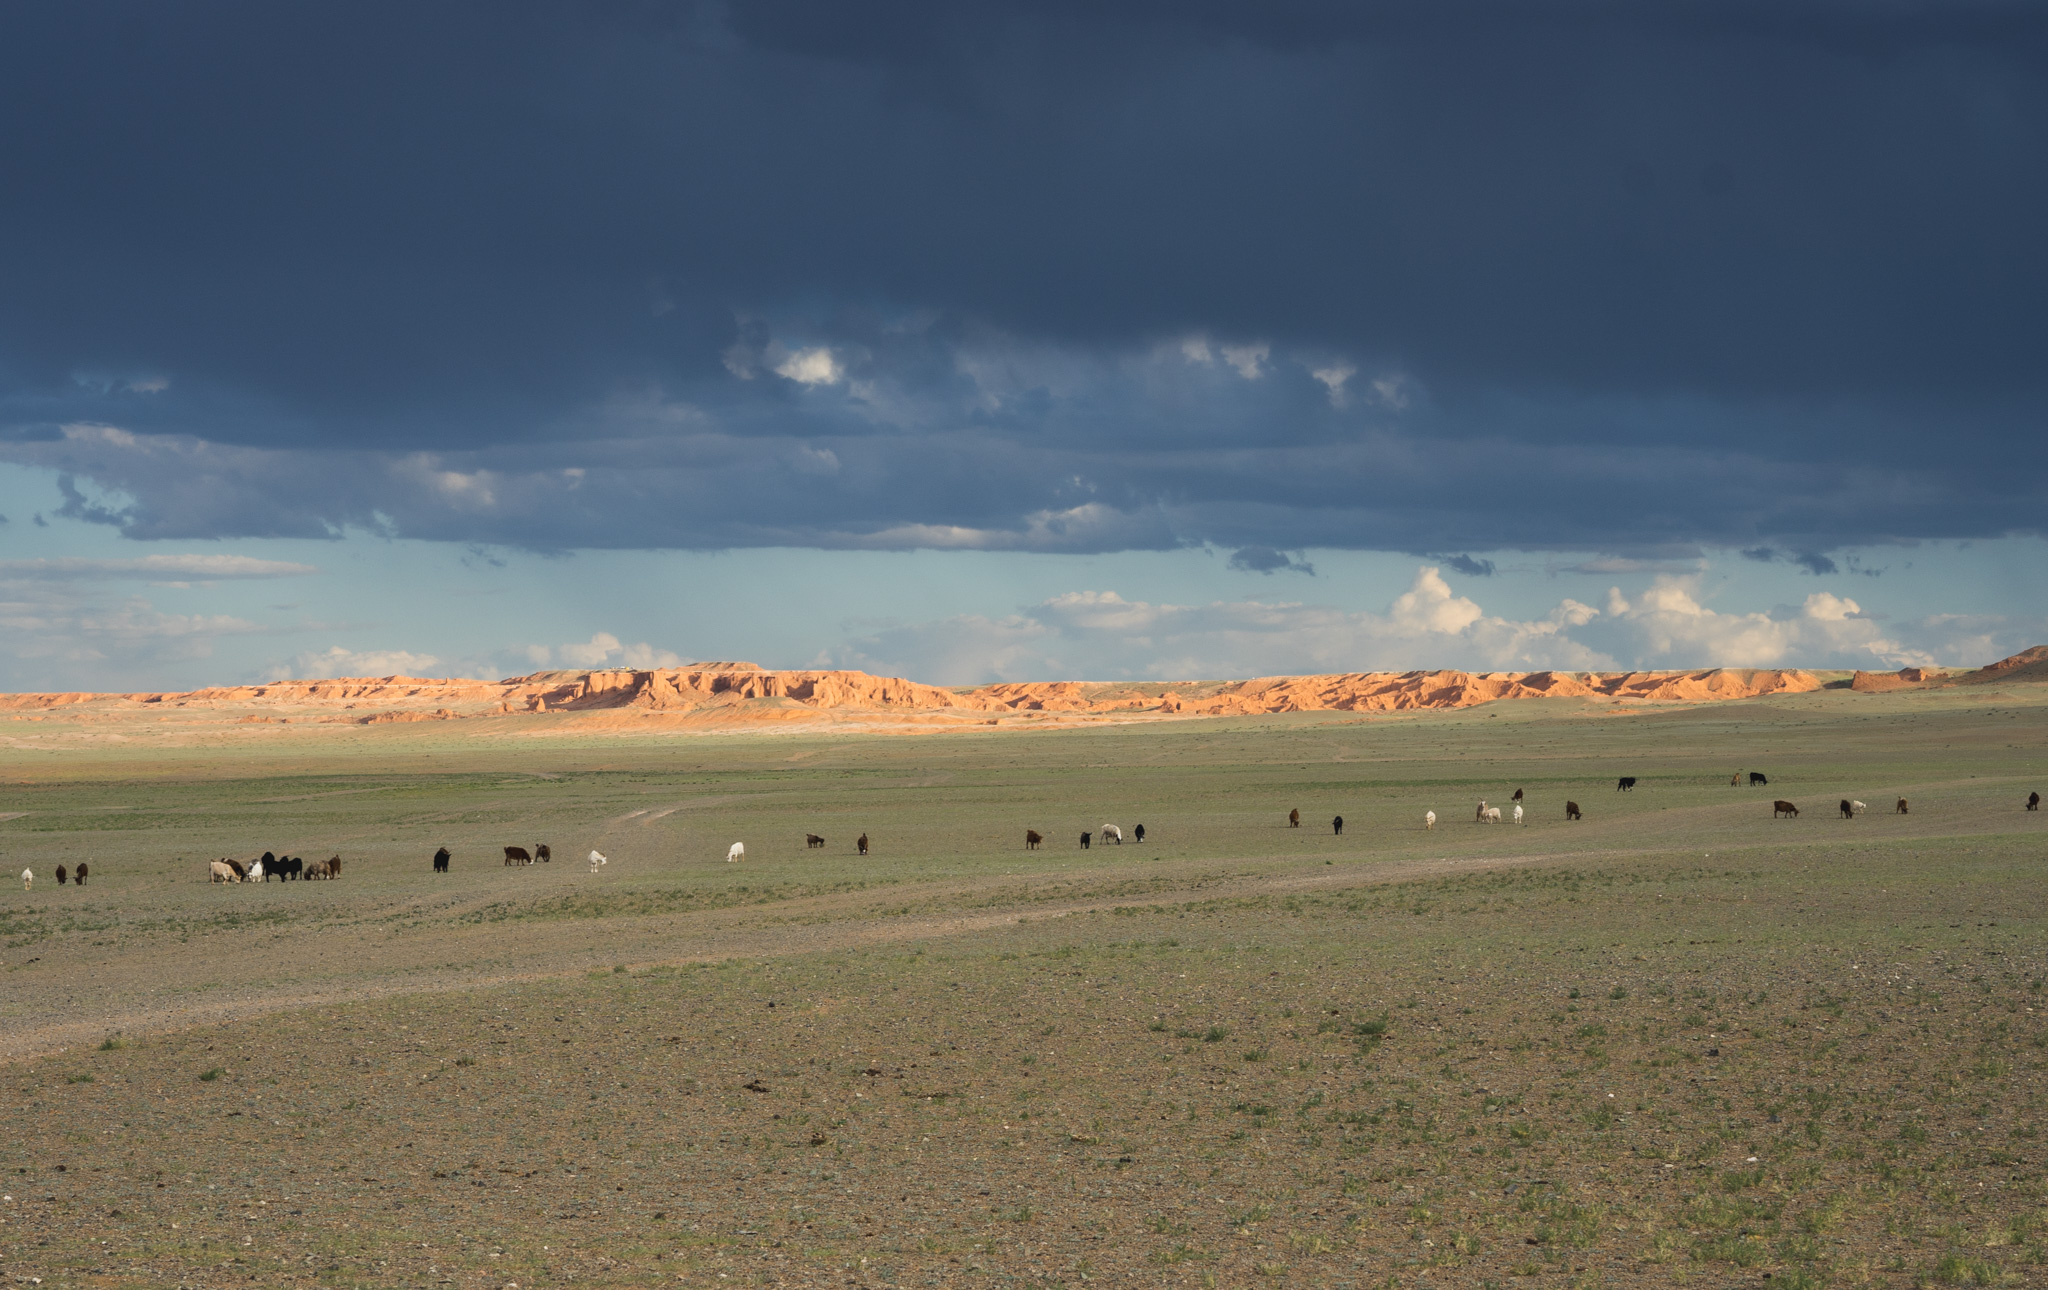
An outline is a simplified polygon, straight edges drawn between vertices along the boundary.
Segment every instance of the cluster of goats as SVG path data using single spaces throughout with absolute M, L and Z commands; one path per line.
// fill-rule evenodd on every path
M 268 882 L 273 876 L 282 881 L 339 879 L 342 869 L 342 859 L 338 854 L 323 862 L 316 861 L 309 865 L 300 857 L 281 857 L 266 851 L 260 858 L 245 862 L 226 857 L 209 863 L 209 883 Z

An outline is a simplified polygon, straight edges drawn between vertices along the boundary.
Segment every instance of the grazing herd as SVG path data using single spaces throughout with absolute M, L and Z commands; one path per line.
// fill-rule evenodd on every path
M 306 863 L 303 859 L 266 852 L 248 863 L 226 857 L 208 862 L 208 884 L 304 880 L 334 880 L 340 878 L 344 862 L 338 854 L 323 862 Z M 552 852 L 546 843 L 534 847 L 504 846 L 504 865 L 549 863 Z M 1104 823 L 1099 830 L 1079 833 L 1079 848 L 1090 849 L 1097 833 L 1105 843 L 1123 844 L 1123 830 L 1113 823 Z M 89 863 L 79 862 L 74 873 L 60 863 L 53 872 L 59 887 L 71 882 L 82 888 L 89 879 Z M 1485 824 L 1503 823 L 1503 811 L 1481 798 L 1475 810 L 1475 821 Z M 1837 803 L 1840 817 L 1848 821 L 1864 814 L 1869 807 L 1859 799 L 1843 798 Z M 1510 818 L 1515 825 L 1527 825 L 1524 790 L 1518 788 L 1512 793 Z M 1777 799 L 1772 802 L 1774 818 L 1799 818 L 1800 808 L 1792 801 Z M 449 873 L 452 853 L 443 845 L 431 856 L 434 873 Z M 735 841 L 726 852 L 727 863 L 737 863 L 746 857 L 745 843 Z M 609 859 L 595 848 L 588 853 L 589 868 L 594 875 Z M 1582 807 L 1574 800 L 1564 802 L 1566 821 L 1583 820 Z M 1045 839 L 1037 830 L 1026 829 L 1025 849 L 1037 850 Z M 1622 776 L 1617 779 L 1617 791 L 1632 791 L 1641 782 L 1637 776 Z M 870 855 L 870 838 L 863 832 L 855 843 L 860 857 Z M 806 833 L 806 849 L 821 849 L 827 844 L 822 836 Z M 2029 812 L 2040 810 L 2041 794 L 2030 791 L 2024 806 Z M 33 889 L 34 873 L 25 867 L 19 875 L 25 892 Z M 1434 830 L 1438 813 L 1431 809 L 1423 813 L 1423 829 Z M 1770 781 L 1760 772 L 1748 772 L 1749 786 L 1765 786 Z M 1291 808 L 1287 817 L 1288 828 L 1300 828 L 1301 810 Z M 1331 818 L 1332 834 L 1342 836 L 1345 824 L 1343 815 Z M 1897 797 L 1894 812 L 1902 816 L 1910 813 L 1909 800 Z M 1133 828 L 1134 841 L 1143 844 L 1147 828 L 1141 823 Z M 1738 770 L 1730 779 L 1730 786 L 1742 786 L 1744 773 Z

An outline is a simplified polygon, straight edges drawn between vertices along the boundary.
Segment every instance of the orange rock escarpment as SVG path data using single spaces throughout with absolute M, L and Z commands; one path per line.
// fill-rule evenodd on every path
M 1125 683 L 1025 682 L 952 689 L 845 670 L 770 669 L 743 662 L 714 662 L 673 668 L 543 672 L 496 681 L 403 677 L 298 680 L 170 693 L 0 695 L 0 711 L 20 720 L 89 721 L 161 713 L 259 728 L 299 724 L 368 726 L 490 717 L 518 722 L 558 714 L 573 727 L 677 724 L 728 727 L 815 724 L 1003 725 L 1007 717 L 1120 720 L 1310 712 L 1389 713 L 1460 708 L 1507 699 L 1549 698 L 1660 703 L 1701 703 L 1814 691 L 1824 684 L 1813 672 L 1793 669 L 1721 669 L 1600 673 L 1419 671 L 1264 677 L 1253 680 Z M 1853 689 L 1883 690 L 1985 679 L 2028 679 L 2048 667 L 2048 646 L 1954 678 L 1922 669 L 1856 674 Z

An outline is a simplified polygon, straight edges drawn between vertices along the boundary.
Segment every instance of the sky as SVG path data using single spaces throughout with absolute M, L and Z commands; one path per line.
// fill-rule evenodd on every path
M 0 689 L 148 690 L 326 675 L 479 675 L 714 659 L 863 669 L 949 684 L 1070 677 L 1171 679 L 1373 669 L 1975 665 L 2048 640 L 2048 9 L 1994 0 L 1631 4 L 1585 0 L 931 3 L 163 4 L 79 1 L 0 13 Z

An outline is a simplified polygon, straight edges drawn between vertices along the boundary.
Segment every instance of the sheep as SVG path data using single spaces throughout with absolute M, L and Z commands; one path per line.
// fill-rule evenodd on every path
M 870 844 L 868 836 L 864 832 L 857 840 L 857 851 L 860 856 L 867 856 L 869 853 Z
M 729 864 L 743 859 L 745 854 L 744 844 L 736 841 L 729 849 L 726 859 Z
M 1291 809 L 1289 815 L 1289 826 L 1295 828 L 1300 827 L 1300 813 L 1298 809 Z
M 234 883 L 240 881 L 232 867 L 227 862 L 217 860 L 210 862 L 209 873 L 209 885 L 216 883 Z
M 1576 802 L 1568 800 L 1565 804 L 1567 821 L 1583 819 L 1581 809 Z
M 1338 815 L 1333 818 L 1332 824 L 1333 826 L 1333 834 L 1337 836 L 1342 836 L 1344 821 L 1342 815 Z
M 1043 840 L 1042 836 L 1034 830 L 1027 829 L 1026 836 L 1026 844 L 1027 850 L 1036 850 Z
M 1867 810 L 1867 805 L 1863 802 L 1859 800 L 1852 800 L 1850 804 L 1852 813 L 1859 815 L 1863 813 Z
M 807 849 L 815 849 L 825 847 L 825 840 L 822 836 L 806 833 L 806 845 Z
M 608 862 L 608 858 L 593 848 L 588 857 L 592 874 L 596 874 L 601 866 Z M 735 850 L 739 849 L 736 843 Z
M 55 870 L 56 880 L 60 886 L 66 885 L 69 875 L 66 866 L 60 863 Z
M 1524 813 L 1524 808 L 1519 802 L 1513 806 L 1512 813 L 1513 822 L 1519 825 L 1525 824 Z
M 1499 808 L 1489 807 L 1482 818 L 1485 823 L 1494 824 L 1500 823 L 1502 818 L 1502 814 Z
M 1111 841 L 1120 846 L 1123 839 L 1119 826 L 1105 823 L 1100 830 L 1101 836 L 1106 841 Z
M 83 887 L 86 883 L 88 872 L 88 864 L 85 862 L 80 862 L 77 869 L 74 880 L 77 886 Z
M 1427 810 L 1424 817 L 1426 830 L 1433 830 L 1437 819 L 1436 813 L 1432 810 Z
M 1908 804 L 1908 800 L 1902 797 L 1897 800 L 1896 809 L 1896 813 L 1903 815 L 1909 813 Z
M 25 892 L 32 889 L 33 875 L 31 869 L 25 868 L 21 874 L 21 879 L 23 886 Z
M 1480 799 L 1475 811 L 1475 822 L 1484 822 L 1489 808 L 1485 799 Z
M 1134 840 L 1138 843 L 1142 844 L 1145 840 L 1146 830 L 1144 824 L 1138 824 L 1134 829 Z

